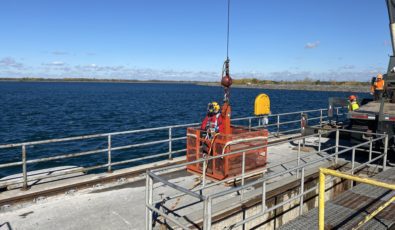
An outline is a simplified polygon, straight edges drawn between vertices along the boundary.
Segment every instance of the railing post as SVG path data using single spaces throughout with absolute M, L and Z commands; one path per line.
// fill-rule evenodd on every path
M 373 144 L 372 137 L 368 138 L 370 139 L 369 154 L 369 162 L 372 163 L 370 162 L 372 159 L 372 150 Z
M 354 147 L 352 150 L 352 160 L 351 165 L 352 163 L 351 168 L 351 172 L 352 176 L 354 174 L 355 162 L 355 153 L 356 149 Z M 354 181 L 350 180 L 350 188 L 352 188 L 354 184 Z
M 300 160 L 301 148 L 301 142 L 302 141 L 298 140 L 298 145 L 297 160 L 297 166 L 301 165 L 300 164 Z M 296 177 L 299 178 L 299 169 L 297 169 L 296 173 Z
M 172 157 L 172 128 L 169 128 L 169 135 L 168 133 L 169 137 L 169 160 L 170 160 L 174 159 Z
M 325 222 L 325 175 L 324 173 L 320 171 L 319 174 L 319 210 L 318 229 L 320 230 L 324 230 Z
M 151 205 L 152 205 L 153 197 L 153 181 L 148 172 L 148 170 L 147 169 L 146 176 L 146 205 Z M 153 223 L 152 216 L 153 218 L 153 214 L 150 208 L 149 209 L 148 206 L 146 208 L 146 230 L 152 230 Z
M 247 153 L 243 152 L 242 159 L 242 167 L 241 182 L 241 186 L 244 186 L 245 174 L 245 160 L 246 154 Z M 243 190 L 242 188 L 241 193 L 240 199 L 243 200 L 244 192 L 244 188 Z
M 266 211 L 266 181 L 263 181 L 262 186 L 262 204 L 261 202 L 262 209 L 262 213 L 265 209 Z
M 339 163 L 338 162 L 338 158 L 339 144 L 339 138 L 340 134 L 339 133 L 339 129 L 336 129 L 336 135 L 335 146 L 336 144 L 335 151 L 335 164 Z
M 323 111 L 324 110 L 320 109 L 320 128 L 322 126 L 323 118 Z
M 305 170 L 304 166 L 301 170 L 301 178 L 300 195 L 301 193 L 300 202 L 299 211 L 299 215 L 303 215 L 303 210 L 304 194 L 304 180 L 305 174 Z
M 202 180 L 202 184 L 203 188 L 205 187 L 206 183 L 206 177 L 207 165 L 207 161 L 206 158 L 203 162 L 203 171 Z
M 279 137 L 280 127 L 280 115 L 277 115 L 277 137 Z
M 351 168 L 351 174 L 354 174 L 355 162 L 355 154 L 356 150 L 354 147 L 352 150 L 352 160 L 351 165 L 352 163 Z
M 111 145 L 112 147 L 111 135 L 108 135 L 108 170 L 107 170 L 109 173 L 112 172 L 111 163 L 112 165 L 111 149 L 112 148 Z
M 384 149 L 383 164 L 383 171 L 387 170 L 386 169 L 387 159 L 388 143 L 388 134 L 386 134 L 385 137 Z
M 207 197 L 204 201 L 204 208 L 203 225 L 203 229 L 206 230 L 210 230 L 211 228 L 211 218 L 212 212 L 211 214 L 212 203 L 212 199 L 211 197 Z
M 321 130 L 317 131 L 319 132 L 319 136 L 318 143 L 319 141 L 318 146 L 318 152 L 322 151 L 321 150 L 321 136 L 322 138 Z
M 251 131 L 252 124 L 252 120 L 250 116 L 249 121 L 249 131 Z
M 308 120 L 307 113 L 306 114 L 302 112 L 301 111 L 300 117 L 301 135 L 304 136 L 306 135 L 306 129 L 308 125 L 307 124 Z M 303 149 L 305 146 L 305 138 L 303 138 Z
M 339 107 L 337 107 L 336 110 L 336 116 L 339 116 Z
M 26 146 L 24 145 L 22 145 L 22 164 L 23 180 L 23 185 L 22 190 L 26 190 L 28 189 L 27 176 L 27 165 L 26 160 L 27 162 L 26 155 Z

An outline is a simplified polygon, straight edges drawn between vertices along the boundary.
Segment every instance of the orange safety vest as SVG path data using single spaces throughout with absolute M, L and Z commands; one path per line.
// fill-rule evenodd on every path
M 385 81 L 383 80 L 378 80 L 376 81 L 375 81 L 372 88 L 371 87 L 371 91 L 378 90 L 382 90 L 384 89 L 384 85 Z

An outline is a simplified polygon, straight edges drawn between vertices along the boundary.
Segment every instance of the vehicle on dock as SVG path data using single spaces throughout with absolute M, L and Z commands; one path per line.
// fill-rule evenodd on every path
M 360 105 L 359 110 L 351 111 L 347 114 L 348 122 L 345 127 L 352 130 L 370 133 L 375 133 L 388 134 L 389 136 L 388 146 L 383 142 L 379 147 L 389 148 L 395 150 L 395 68 L 395 3 L 391 0 L 386 0 L 388 10 L 390 25 L 390 30 L 393 55 L 391 55 L 387 71 L 387 73 L 383 75 L 384 85 L 382 92 L 373 99 L 365 98 L 359 99 Z M 331 121 L 333 119 L 333 108 L 336 106 L 347 106 L 348 102 L 345 98 L 329 98 L 329 106 L 328 115 Z M 351 138 L 353 141 L 358 142 L 371 138 L 371 135 L 363 135 L 360 133 L 352 133 Z M 372 79 L 372 86 L 376 80 Z

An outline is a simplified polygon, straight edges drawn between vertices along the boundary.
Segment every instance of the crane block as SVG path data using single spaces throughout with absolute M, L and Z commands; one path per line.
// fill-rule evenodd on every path
M 261 93 L 263 94 L 259 94 L 255 99 L 254 114 L 257 116 L 262 115 L 266 115 L 270 114 L 270 99 L 268 95 Z

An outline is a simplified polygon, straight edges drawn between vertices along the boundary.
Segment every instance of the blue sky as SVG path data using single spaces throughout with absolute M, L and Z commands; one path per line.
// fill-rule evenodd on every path
M 131 79 L 219 80 L 223 61 L 226 57 L 226 34 L 227 0 L 117 0 L 107 1 L 79 0 L 57 1 L 49 0 L 1 1 L 0 14 L 0 77 L 85 77 Z M 365 81 L 378 72 L 386 69 L 391 50 L 387 11 L 384 0 L 334 0 L 328 1 L 306 0 L 301 1 L 289 0 L 231 0 L 231 20 L 230 43 L 231 72 L 235 78 L 252 77 L 267 79 L 293 80 L 307 77 L 323 80 L 356 80 Z

